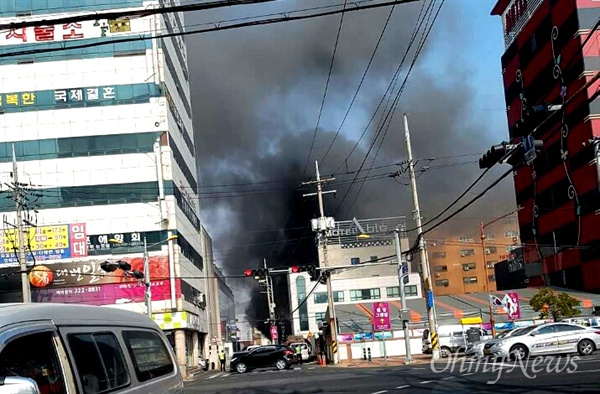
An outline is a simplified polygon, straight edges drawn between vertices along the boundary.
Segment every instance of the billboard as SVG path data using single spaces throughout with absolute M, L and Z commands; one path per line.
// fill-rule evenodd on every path
M 144 302 L 144 294 L 145 288 L 143 282 L 127 276 L 120 270 L 110 273 L 105 272 L 100 268 L 101 260 L 36 265 L 30 272 L 29 277 L 33 302 L 79 303 L 95 305 L 106 305 L 127 303 Z M 168 257 L 164 256 L 149 257 L 152 300 L 159 301 L 170 299 L 169 264 Z M 0 302 L 13 302 L 21 297 L 20 275 L 11 275 L 0 286 Z M 143 258 L 121 258 L 131 264 L 133 270 L 143 271 Z M 176 282 L 176 293 L 180 294 L 180 281 Z M 12 270 L 18 271 L 16 267 Z
M 84 257 L 88 255 L 86 228 L 85 223 L 77 223 L 75 224 L 66 224 L 31 227 L 26 229 L 25 238 L 27 245 L 31 250 L 31 255 L 28 249 L 27 260 L 33 262 L 32 253 L 36 261 L 57 260 Z M 0 265 L 5 264 L 16 264 L 18 261 L 15 251 L 18 247 L 18 239 L 16 230 L 11 228 L 0 232 Z
M 364 247 L 387 245 L 393 245 L 393 235 L 391 232 L 398 226 L 403 232 L 406 227 L 404 216 L 400 217 L 394 217 L 386 218 L 340 221 L 335 223 L 335 228 L 327 231 L 327 245 L 339 245 L 343 248 Z M 369 238 L 363 239 L 359 238 L 361 231 L 356 224 L 357 221 L 362 228 L 363 234 L 368 234 Z

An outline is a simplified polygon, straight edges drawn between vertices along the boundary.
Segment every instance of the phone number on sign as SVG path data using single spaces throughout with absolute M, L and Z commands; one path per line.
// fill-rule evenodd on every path
M 56 291 L 57 296 L 58 295 L 78 294 L 91 293 L 96 293 L 101 291 L 101 289 L 98 285 L 93 287 L 81 287 L 69 289 L 60 290 Z

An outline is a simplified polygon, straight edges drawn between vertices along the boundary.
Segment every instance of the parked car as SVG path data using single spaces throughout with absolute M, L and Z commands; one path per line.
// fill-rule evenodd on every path
M 250 351 L 238 352 L 233 354 L 230 363 L 230 369 L 239 373 L 244 373 L 253 369 L 274 367 L 280 370 L 286 369 L 297 363 L 296 357 L 294 352 L 290 347 L 282 345 L 270 345 L 266 346 L 261 346 Z
M 438 335 L 440 354 L 441 357 L 448 357 L 450 354 L 465 351 L 468 345 L 467 336 L 468 329 L 474 329 L 478 331 L 480 340 L 486 340 L 492 338 L 491 334 L 485 330 L 477 326 L 459 325 L 445 325 L 438 328 Z M 422 350 L 424 354 L 429 354 L 432 352 L 430 338 L 429 339 L 430 333 L 428 329 L 425 329 L 423 333 L 422 342 Z
M 302 359 L 297 361 L 309 361 L 311 357 L 311 353 L 312 353 L 310 346 L 305 342 L 296 342 L 290 344 L 291 349 L 295 351 L 297 346 L 300 346 L 301 350 L 301 355 Z
M 164 333 L 152 320 L 141 314 L 118 309 L 96 306 L 42 303 L 25 304 L 0 304 L 0 380 L 6 384 L 0 386 L 0 393 L 79 393 L 88 394 L 101 392 L 122 393 L 159 393 L 178 394 L 183 393 L 183 381 L 172 350 Z
M 518 328 L 498 334 L 496 338 L 488 339 L 468 344 L 465 353 L 465 357 L 471 357 L 480 358 L 484 357 L 484 348 L 485 344 L 499 342 L 503 338 L 510 336 L 517 335 L 526 328 Z
M 527 327 L 520 331 L 518 335 L 514 335 L 504 338 L 497 342 L 487 343 L 484 346 L 484 355 L 495 357 L 509 357 L 512 359 L 522 359 L 531 355 L 535 355 L 569 353 L 577 352 L 581 355 L 590 355 L 596 350 L 600 348 L 600 330 L 585 327 L 573 324 L 560 322 L 558 323 L 549 323 Z

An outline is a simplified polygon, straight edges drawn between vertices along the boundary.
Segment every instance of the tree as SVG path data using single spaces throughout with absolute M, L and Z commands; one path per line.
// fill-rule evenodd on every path
M 581 311 L 575 308 L 580 305 L 581 302 L 564 292 L 558 293 L 554 292 L 551 288 L 541 288 L 535 296 L 529 301 L 529 305 L 537 312 L 540 312 L 540 318 L 544 319 L 550 317 L 551 317 L 556 321 L 563 317 L 571 317 L 579 315 Z

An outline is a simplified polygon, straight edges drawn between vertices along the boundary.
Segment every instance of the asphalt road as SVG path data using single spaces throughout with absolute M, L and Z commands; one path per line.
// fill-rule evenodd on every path
M 578 359 L 564 357 L 549 359 L 530 359 L 521 363 L 502 363 L 494 362 L 460 361 L 450 364 L 444 362 L 435 364 L 435 369 L 428 364 L 423 365 L 377 368 L 322 367 L 311 365 L 304 365 L 298 369 L 283 371 L 257 371 L 244 374 L 228 373 L 210 373 L 197 376 L 195 381 L 186 384 L 186 393 L 236 393 L 253 394 L 286 393 L 290 394 L 309 393 L 357 393 L 376 394 L 412 392 L 430 393 L 434 392 L 471 393 L 596 393 L 600 392 L 600 351 L 592 356 Z

